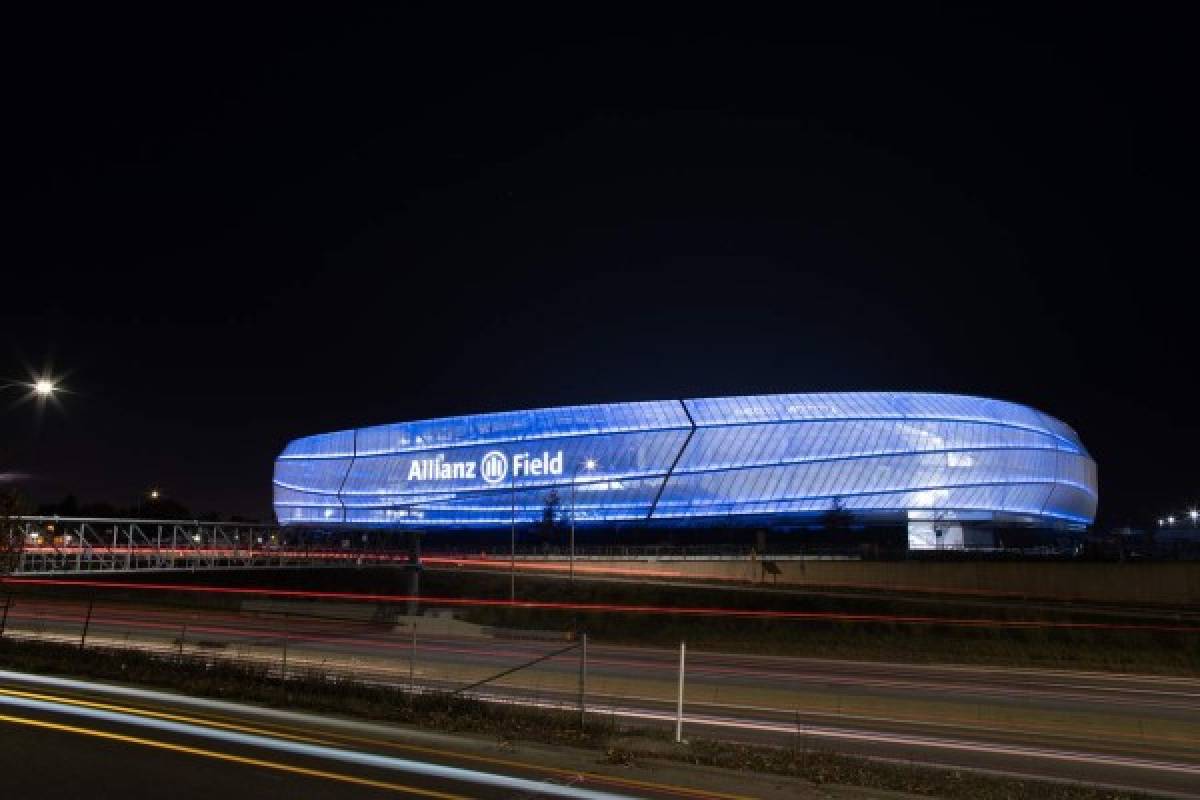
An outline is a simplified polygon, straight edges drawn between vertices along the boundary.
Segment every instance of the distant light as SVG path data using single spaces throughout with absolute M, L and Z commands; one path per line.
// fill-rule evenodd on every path
M 1195 509 L 1191 509 L 1188 513 L 1193 522 L 1197 521 L 1198 516 L 1200 516 L 1200 512 Z
M 39 396 L 46 397 L 52 396 L 56 389 L 56 385 L 53 381 L 43 378 L 36 381 L 33 386 L 34 393 Z
M 588 471 L 596 469 L 597 464 L 596 460 L 593 458 L 588 458 L 585 462 L 585 469 L 590 470 Z M 1192 514 L 1195 515 L 1195 512 Z
M 193 536 L 193 541 L 199 543 L 201 540 L 201 536 L 200 534 L 196 534 L 194 535 Z
M 150 499 L 155 500 L 159 499 L 160 493 L 158 489 L 152 489 L 149 493 Z
M 1174 516 L 1168 516 L 1167 518 L 1167 522 L 1169 526 L 1173 526 L 1175 524 L 1176 520 Z
M 1158 524 L 1160 527 L 1165 525 L 1165 520 L 1161 518 L 1159 519 L 1158 520 Z

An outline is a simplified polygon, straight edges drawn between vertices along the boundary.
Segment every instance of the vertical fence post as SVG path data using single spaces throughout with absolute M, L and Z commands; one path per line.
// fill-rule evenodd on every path
M 582 633 L 581 638 L 581 652 L 580 661 L 579 686 L 580 726 L 582 730 L 585 726 L 586 716 L 586 690 L 587 668 L 587 655 L 588 637 L 586 633 Z
M 417 623 L 415 617 L 412 621 L 409 672 L 409 686 L 410 700 L 412 695 L 415 690 L 415 661 L 417 642 Z
M 3 616 L 0 620 L 0 638 L 5 634 L 7 619 L 12 602 L 12 593 L 10 592 L 6 595 Z
M 181 629 L 181 633 L 179 638 L 178 653 L 178 657 L 181 663 L 184 656 L 184 648 L 187 630 L 187 625 L 185 622 Z
M 285 612 L 283 618 L 283 641 L 281 671 L 281 681 L 286 681 L 287 677 L 288 640 L 288 612 Z
M 679 656 L 676 724 L 675 739 L 676 742 L 682 742 L 683 709 L 684 699 L 685 671 L 686 647 L 685 642 L 681 641 L 680 645 Z
M 80 650 L 84 649 L 87 635 L 89 629 L 93 611 L 94 603 L 94 598 L 90 598 L 88 608 L 83 627 L 79 647 Z

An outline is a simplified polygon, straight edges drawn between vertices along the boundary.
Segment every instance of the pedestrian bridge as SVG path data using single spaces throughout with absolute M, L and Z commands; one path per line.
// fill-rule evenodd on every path
M 284 530 L 273 524 L 173 520 L 31 516 L 10 518 L 7 524 L 18 530 L 20 535 L 6 538 L 8 552 L 0 552 L 0 572 L 19 575 L 107 572 L 127 572 L 396 564 L 416 564 L 420 555 L 400 536 L 386 546 L 346 537 L 333 548 L 326 541 L 315 545 L 301 529 Z

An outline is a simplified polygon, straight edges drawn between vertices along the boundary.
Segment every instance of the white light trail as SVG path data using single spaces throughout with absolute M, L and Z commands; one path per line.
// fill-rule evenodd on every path
M 10 706 L 133 726 L 304 756 L 473 784 L 577 800 L 629 800 L 629 796 L 550 783 L 469 769 L 287 740 L 117 712 L 33 699 L 0 695 L 0 705 Z

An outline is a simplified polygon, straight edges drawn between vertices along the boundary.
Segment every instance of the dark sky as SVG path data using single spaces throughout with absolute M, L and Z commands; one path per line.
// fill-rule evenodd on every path
M 1131 523 L 1200 499 L 1195 218 L 1195 48 L 1184 20 L 1079 5 L 1031 14 L 927 8 L 916 15 L 858 6 L 839 17 L 621 16 L 605 5 L 558 15 L 390 13 L 214 15 L 174 10 L 65 12 L 13 21 L 5 107 L 7 177 L 2 318 L 5 378 L 51 363 L 73 391 L 58 409 L 6 408 L 0 421 L 9 469 L 26 473 L 33 493 L 126 503 L 155 484 L 197 510 L 268 514 L 272 459 L 289 438 L 324 430 L 460 413 L 575 403 L 785 391 L 909 389 L 978 393 L 1028 403 L 1075 425 L 1100 465 L 1102 520 Z

